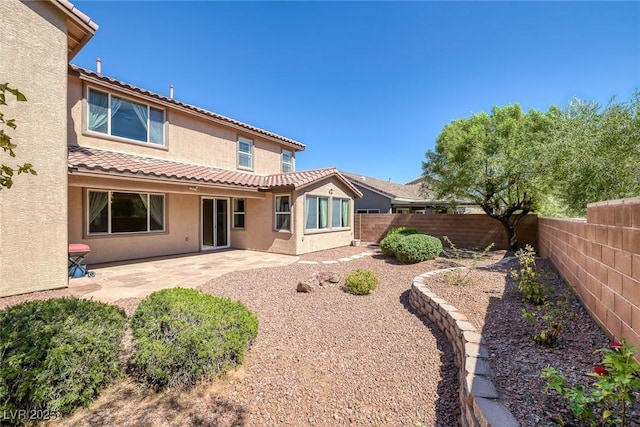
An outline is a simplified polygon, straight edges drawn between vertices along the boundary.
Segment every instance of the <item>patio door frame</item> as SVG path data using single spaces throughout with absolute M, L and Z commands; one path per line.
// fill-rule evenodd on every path
M 201 250 L 204 251 L 221 249 L 230 247 L 230 233 L 231 229 L 230 206 L 230 199 L 222 197 L 209 197 L 201 196 L 200 219 L 200 236 Z M 205 218 L 204 211 L 205 200 L 209 200 L 213 201 L 213 214 L 211 220 L 212 220 L 213 234 L 212 241 L 214 245 L 204 245 Z M 217 208 L 219 202 L 225 202 L 226 206 L 225 212 L 226 224 L 219 224 L 218 221 Z M 218 230 L 223 226 L 226 234 L 226 245 L 217 245 L 218 235 Z

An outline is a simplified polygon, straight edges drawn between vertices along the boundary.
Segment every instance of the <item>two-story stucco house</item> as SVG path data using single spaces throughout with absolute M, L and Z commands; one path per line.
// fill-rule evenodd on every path
M 349 244 L 353 238 L 353 199 L 361 196 L 360 191 L 334 168 L 295 171 L 295 157 L 305 146 L 300 142 L 102 75 L 98 66 L 95 72 L 69 64 L 69 60 L 95 32 L 98 26 L 66 0 L 27 2 L 15 0 L 0 2 L 2 58 L 16 57 L 13 63 L 0 62 L 0 78 L 18 88 L 28 97 L 28 103 L 9 103 L 6 115 L 17 119 L 19 127 L 13 136 L 18 144 L 19 159 L 33 163 L 38 176 L 19 178 L 12 189 L 0 191 L 0 296 L 67 286 L 67 243 L 85 243 L 91 247 L 90 262 L 96 263 L 212 250 L 229 247 L 292 254 L 300 254 Z

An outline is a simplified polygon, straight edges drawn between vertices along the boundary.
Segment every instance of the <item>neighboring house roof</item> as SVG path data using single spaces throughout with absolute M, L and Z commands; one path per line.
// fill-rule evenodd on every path
M 358 197 L 362 196 L 361 192 L 355 187 L 334 168 L 328 168 L 269 175 L 265 176 L 173 161 L 90 148 L 75 146 L 68 146 L 68 167 L 72 171 L 112 174 L 120 176 L 126 176 L 189 183 L 200 183 L 257 190 L 292 189 L 299 189 L 323 179 L 329 178 L 334 176 L 341 181 Z
M 67 15 L 67 37 L 68 59 L 70 60 L 76 55 L 95 33 L 99 26 L 88 16 L 75 7 L 74 4 L 67 0 L 51 0 L 51 3 Z
M 437 199 L 435 192 L 423 187 L 423 178 L 417 178 L 405 184 L 401 184 L 360 175 L 341 171 L 344 176 L 355 185 L 389 198 L 392 204 L 423 204 L 427 203 L 438 204 L 474 204 L 469 200 L 453 199 L 449 198 L 441 199 Z
M 167 97 L 103 75 L 87 69 L 71 64 L 70 63 L 69 68 L 71 72 L 86 80 L 93 81 L 138 95 L 148 98 L 156 102 L 185 111 L 202 115 L 217 122 L 264 136 L 289 146 L 296 150 L 301 151 L 305 149 L 305 145 L 297 141 L 251 125 L 239 121 L 204 109 L 196 106 L 178 101 L 172 98 Z
M 354 184 L 361 187 L 377 193 L 396 201 L 417 201 L 432 200 L 436 197 L 432 192 L 428 191 L 424 194 L 421 185 L 421 180 L 417 180 L 412 184 L 401 184 L 393 182 L 341 171 L 342 174 Z

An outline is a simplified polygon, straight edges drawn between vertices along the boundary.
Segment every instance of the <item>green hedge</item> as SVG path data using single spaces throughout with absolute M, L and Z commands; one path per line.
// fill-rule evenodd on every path
M 6 415 L 18 409 L 51 411 L 62 415 L 71 413 L 77 407 L 86 405 L 97 396 L 101 388 L 119 377 L 121 373 L 119 355 L 122 338 L 126 329 L 127 319 L 123 309 L 95 301 L 73 298 L 58 298 L 41 301 L 32 301 L 10 307 L 0 312 L 0 412 Z
M 395 257 L 395 254 L 397 246 L 403 237 L 416 234 L 420 234 L 420 232 L 414 228 L 404 227 L 398 227 L 390 230 L 380 242 L 380 246 L 381 250 L 386 257 Z
M 374 272 L 367 270 L 358 269 L 348 275 L 345 280 L 345 287 L 347 291 L 353 294 L 360 295 L 368 294 L 377 288 L 378 283 L 378 279 Z
M 441 241 L 436 237 L 420 234 L 406 236 L 401 239 L 396 248 L 396 258 L 403 263 L 415 263 L 427 260 L 435 259 L 442 251 L 443 249 Z
M 241 303 L 227 298 L 216 297 L 193 289 L 175 288 L 154 292 L 142 301 L 135 312 L 131 322 L 136 346 L 131 362 L 132 371 L 158 389 L 169 387 L 191 387 L 200 379 L 213 378 L 227 371 L 243 361 L 245 353 L 258 334 L 258 318 Z

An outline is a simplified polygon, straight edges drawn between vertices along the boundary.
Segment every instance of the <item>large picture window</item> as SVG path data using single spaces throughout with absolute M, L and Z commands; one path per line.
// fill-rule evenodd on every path
M 275 214 L 275 230 L 280 231 L 291 231 L 291 210 L 290 195 L 284 195 L 282 196 L 275 196 L 275 204 L 274 208 Z
M 87 129 L 91 131 L 142 142 L 160 145 L 164 145 L 164 111 L 147 105 L 129 100 L 104 92 L 93 89 L 88 89 L 88 106 Z
M 314 231 L 334 229 L 348 228 L 350 219 L 350 199 L 307 195 L 305 201 L 305 231 Z
M 89 190 L 88 195 L 88 234 L 105 234 L 151 232 L 165 231 L 165 196 L 161 194 L 140 193 L 107 191 L 97 191 Z

